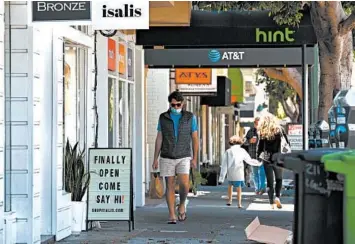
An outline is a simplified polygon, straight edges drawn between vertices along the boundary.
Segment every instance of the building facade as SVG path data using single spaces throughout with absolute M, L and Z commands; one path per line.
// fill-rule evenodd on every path
M 0 144 L 0 165 L 5 166 L 0 169 L 0 243 L 39 243 L 46 238 L 62 239 L 72 234 L 72 218 L 71 195 L 65 191 L 63 178 L 65 147 L 67 143 L 73 144 L 78 143 L 81 150 L 86 150 L 94 146 L 97 134 L 97 147 L 133 147 L 135 202 L 135 206 L 143 206 L 145 199 L 146 178 L 145 137 L 145 129 L 143 117 L 145 112 L 143 51 L 135 46 L 133 36 L 119 32 L 115 37 L 107 38 L 93 32 L 89 26 L 48 26 L 40 25 L 28 26 L 27 11 L 27 1 L 7 2 L 1 1 L 0 7 L 0 104 L 4 109 L 0 109 L 0 130 L 3 135 Z M 98 116 L 98 133 L 96 133 L 96 112 Z M 139 108 L 135 109 L 137 103 Z

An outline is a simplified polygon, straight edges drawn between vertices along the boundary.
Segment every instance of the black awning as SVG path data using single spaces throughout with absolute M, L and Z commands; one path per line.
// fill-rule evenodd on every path
M 148 30 L 137 30 L 136 35 L 136 44 L 145 46 L 146 49 L 155 46 L 165 46 L 165 48 L 190 47 L 212 47 L 263 46 L 270 46 L 274 47 L 281 46 L 299 46 L 303 44 L 314 45 L 317 41 L 311 21 L 309 13 L 304 13 L 304 16 L 298 28 L 277 25 L 268 15 L 268 11 L 254 11 L 216 12 L 212 12 L 193 10 L 191 14 L 191 22 L 190 27 L 152 27 Z

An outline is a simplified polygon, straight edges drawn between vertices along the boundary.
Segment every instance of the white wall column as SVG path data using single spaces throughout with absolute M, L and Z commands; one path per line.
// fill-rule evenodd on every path
M 10 1 L 7 6 L 10 6 L 11 19 L 8 19 L 9 15 L 7 15 L 7 24 L 11 24 L 11 66 L 11 70 L 7 68 L 7 77 L 11 77 L 11 87 L 12 91 L 11 98 L 11 116 L 12 138 L 11 148 L 12 152 L 11 189 L 11 202 L 12 211 L 16 212 L 16 222 L 17 243 L 36 243 L 40 242 L 41 218 L 41 166 L 42 162 L 41 151 L 41 123 L 42 115 L 41 111 L 42 91 L 43 87 L 42 83 L 44 66 L 41 32 L 38 28 L 32 28 L 27 25 L 27 1 L 15 2 Z
M 170 81 L 169 74 L 169 69 L 149 69 L 147 76 L 147 110 L 147 119 L 146 123 L 148 123 L 147 128 L 147 142 L 149 146 L 149 161 L 151 166 L 154 156 L 154 146 L 157 133 L 157 125 L 160 114 L 168 110 L 169 106 L 168 102 L 168 98 L 170 91 L 169 85 Z M 147 170 L 151 171 L 151 167 Z
M 104 37 L 99 32 L 97 35 L 97 46 L 98 50 L 97 55 L 97 61 L 98 67 L 97 66 L 98 75 L 97 98 L 98 114 L 99 118 L 98 139 L 98 143 L 99 147 L 108 147 L 108 38 Z
M 4 232 L 5 234 L 4 225 L 4 168 L 4 157 L 5 129 L 4 125 L 5 121 L 4 115 L 5 116 L 4 110 L 5 104 L 5 79 L 4 81 L 5 75 L 5 58 L 4 41 L 5 34 L 4 11 L 4 1 L 1 1 L 0 4 L 0 107 L 3 109 L 0 109 L 0 244 L 4 244 Z
M 135 115 L 133 141 L 134 139 L 134 151 L 133 151 L 135 166 L 134 186 L 136 195 L 135 200 L 136 204 L 134 205 L 138 207 L 145 205 L 145 190 L 147 182 L 146 175 L 146 167 L 145 162 L 146 158 L 145 131 L 145 101 L 144 97 L 145 87 L 144 57 L 144 52 L 141 48 L 135 47 L 135 61 L 134 65 L 135 79 L 135 93 L 134 97 L 135 101 Z

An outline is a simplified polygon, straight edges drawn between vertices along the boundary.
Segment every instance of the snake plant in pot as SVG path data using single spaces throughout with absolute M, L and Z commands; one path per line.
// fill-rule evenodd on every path
M 85 208 L 85 203 L 83 199 L 89 186 L 90 180 L 90 172 L 86 172 L 85 168 L 84 159 L 84 150 L 82 151 L 79 149 L 78 142 L 72 147 L 68 139 L 67 140 L 65 152 L 65 173 L 64 177 L 65 181 L 65 191 L 71 194 L 72 208 L 72 232 L 81 232 L 82 228 L 84 214 Z

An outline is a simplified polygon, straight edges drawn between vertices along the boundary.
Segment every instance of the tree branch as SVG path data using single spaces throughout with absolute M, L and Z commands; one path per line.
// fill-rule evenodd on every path
M 292 86 L 302 101 L 303 96 L 302 91 L 302 89 L 301 75 L 296 68 L 282 68 L 278 69 L 272 68 L 265 68 L 264 70 L 265 74 L 271 78 L 286 82 L 287 83 Z
M 353 11 L 350 16 L 339 24 L 339 33 L 342 35 L 344 35 L 348 33 L 354 29 L 355 27 L 355 12 Z

